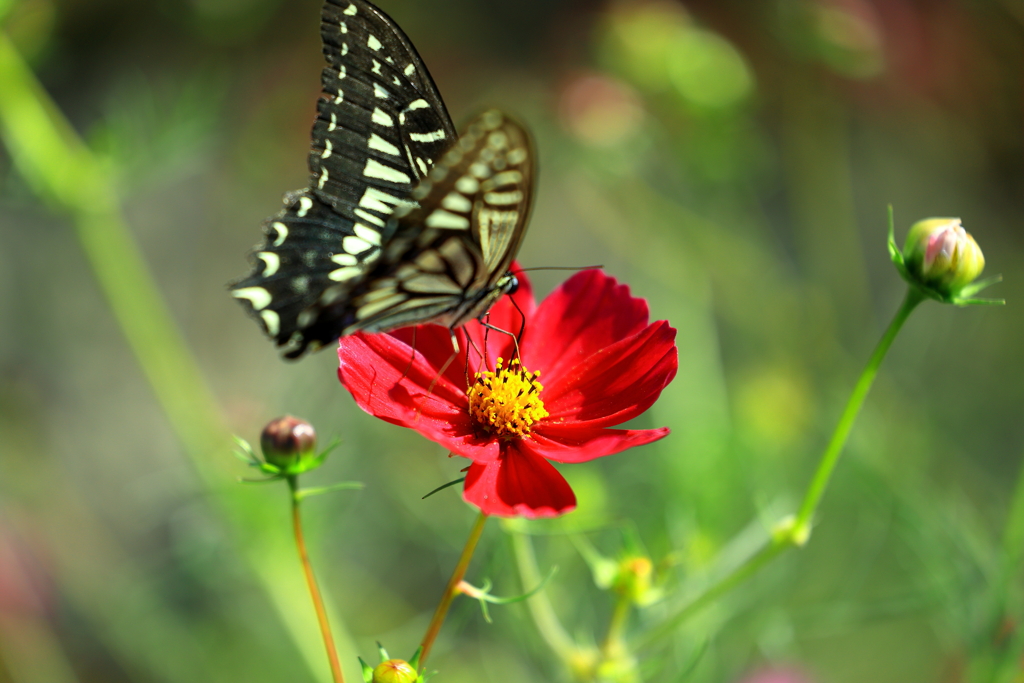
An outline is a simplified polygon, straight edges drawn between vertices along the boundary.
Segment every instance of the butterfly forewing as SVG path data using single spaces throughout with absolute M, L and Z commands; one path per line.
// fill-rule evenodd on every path
M 388 218 L 397 206 L 413 206 L 408 194 L 455 138 L 455 129 L 428 72 L 406 36 L 382 11 L 362 0 L 328 0 L 323 7 L 321 29 L 326 60 L 309 161 L 311 176 L 308 189 L 286 195 L 282 212 L 265 223 L 266 242 L 256 249 L 254 273 L 232 285 L 233 295 L 246 303 L 278 345 L 291 344 L 300 355 L 307 345 L 327 343 L 341 333 L 340 321 L 331 325 L 316 319 L 326 299 L 344 298 L 346 289 L 363 277 L 389 237 L 387 230 Z
M 308 188 L 285 195 L 283 211 L 265 222 L 265 242 L 254 251 L 254 272 L 230 287 L 290 359 L 356 330 L 383 331 L 411 323 L 436 322 L 454 327 L 482 313 L 515 281 L 507 272 L 525 231 L 533 178 L 533 153 L 526 131 L 497 112 L 486 112 L 459 138 L 432 79 L 407 37 L 387 15 L 365 0 L 326 0 L 322 13 L 321 32 L 326 60 L 309 158 L 310 180 Z

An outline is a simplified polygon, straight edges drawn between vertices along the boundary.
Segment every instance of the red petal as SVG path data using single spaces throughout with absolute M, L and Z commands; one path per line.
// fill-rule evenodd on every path
M 615 342 L 640 332 L 648 323 L 649 311 L 645 300 L 631 297 L 628 286 L 618 284 L 616 280 L 599 270 L 589 270 L 576 274 L 551 293 L 540 305 L 528 324 L 522 344 L 524 362 L 530 370 L 542 372 L 541 382 L 558 378 L 583 359 Z
M 645 328 L 639 333 L 599 350 L 552 381 L 541 377 L 544 388 L 541 396 L 549 415 L 544 421 L 545 426 L 561 422 L 569 424 L 585 423 L 591 427 L 604 427 L 620 424 L 642 413 L 653 404 L 664 388 L 675 376 L 678 366 L 678 355 L 674 342 L 676 331 L 663 320 Z
M 571 488 L 558 471 L 524 442 L 510 442 L 503 450 L 501 457 L 487 464 L 475 463 L 470 466 L 465 482 L 463 496 L 466 501 L 476 506 L 485 514 L 509 517 L 518 516 L 529 518 L 552 517 L 566 513 L 575 508 L 576 500 Z
M 482 439 L 477 436 L 468 412 L 466 392 L 453 384 L 448 375 L 439 375 L 434 365 L 427 361 L 419 349 L 414 353 L 409 345 L 389 334 L 356 334 L 339 339 L 339 378 L 363 410 L 389 422 L 413 429 L 457 454 L 486 461 L 495 459 L 499 453 L 498 443 L 492 439 Z M 434 326 L 420 326 L 417 331 L 417 344 L 439 345 L 437 338 L 430 342 L 431 328 L 447 333 L 445 329 Z M 463 383 L 465 370 L 460 370 Z
M 532 447 L 538 454 L 547 459 L 565 463 L 578 463 L 618 453 L 624 450 L 656 441 L 668 435 L 670 430 L 666 428 L 643 430 L 597 429 L 576 425 L 552 423 L 544 425 L 543 433 L 534 430 Z

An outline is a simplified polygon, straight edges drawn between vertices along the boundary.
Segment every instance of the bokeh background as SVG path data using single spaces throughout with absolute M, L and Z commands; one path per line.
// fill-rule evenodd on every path
M 640 653 L 648 681 L 954 682 L 984 679 L 980 662 L 1020 658 L 1020 577 L 1007 524 L 1022 456 L 1024 136 L 1024 5 L 1018 0 L 615 0 L 526 0 L 519 2 L 380 0 L 420 49 L 457 123 L 490 104 L 516 113 L 535 133 L 542 164 L 536 206 L 520 259 L 524 267 L 602 265 L 679 330 L 680 375 L 637 426 L 670 426 L 673 435 L 654 445 L 562 471 L 579 494 L 579 510 L 560 521 L 488 526 L 469 578 L 507 596 L 523 592 L 512 549 L 513 532 L 530 531 L 542 572 L 559 567 L 546 591 L 567 631 L 584 644 L 602 639 L 613 599 L 595 586 L 578 539 L 610 557 L 638 548 L 658 562 L 667 597 L 630 618 L 634 634 L 682 604 L 795 508 L 857 374 L 905 290 L 885 250 L 886 206 L 894 204 L 898 240 L 918 217 L 959 215 L 982 246 L 1007 307 L 958 309 L 928 302 L 913 316 L 888 357 L 820 511 L 812 540 L 684 624 L 658 647 Z M 146 378 L 100 283 L 118 272 L 96 273 L 76 215 L 23 172 L 8 132 L 0 151 L 0 681 L 14 683 L 244 681 L 325 681 L 327 672 L 289 538 L 285 490 L 236 484 L 247 472 L 224 441 L 204 436 L 204 420 L 255 442 L 263 423 L 285 412 L 300 415 L 343 442 L 309 484 L 359 479 L 367 488 L 310 499 L 306 506 L 313 559 L 335 612 L 348 677 L 357 680 L 354 654 L 375 658 L 375 639 L 398 655 L 411 656 L 474 517 L 454 489 L 420 500 L 463 466 L 432 443 L 361 413 L 338 383 L 330 349 L 296 364 L 283 362 L 226 290 L 225 283 L 248 272 L 246 255 L 284 191 L 301 188 L 321 69 L 318 0 L 0 0 L 0 28 L 116 184 L 117 206 L 203 376 L 195 390 L 169 399 Z M 492 608 L 492 624 L 466 599 L 458 602 L 431 659 L 441 681 L 515 683 L 569 679 L 522 604 Z M 157 337 L 147 348 L 187 376 L 191 369 Z M 542 296 L 567 275 L 540 271 L 531 277 Z M 998 680 L 1021 680 L 1010 663 Z

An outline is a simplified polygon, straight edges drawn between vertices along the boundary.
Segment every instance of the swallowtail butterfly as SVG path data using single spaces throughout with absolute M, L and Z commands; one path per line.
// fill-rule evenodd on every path
M 379 332 L 413 324 L 436 323 L 455 328 L 484 313 L 517 283 L 509 269 L 524 235 L 532 200 L 535 156 L 528 133 L 499 111 L 485 111 L 458 135 L 429 74 L 408 38 L 386 14 L 365 0 L 326 0 L 322 13 L 321 35 L 328 65 L 322 72 L 323 91 L 312 133 L 309 188 L 285 194 L 283 211 L 264 222 L 265 242 L 254 250 L 254 272 L 229 286 L 290 359 L 356 331 Z

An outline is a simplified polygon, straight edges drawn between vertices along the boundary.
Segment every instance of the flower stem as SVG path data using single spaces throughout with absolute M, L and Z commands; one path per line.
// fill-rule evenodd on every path
M 340 663 L 323 600 L 315 576 L 312 566 L 309 560 L 303 532 L 300 511 L 301 496 L 297 486 L 297 477 L 291 476 L 287 478 L 291 494 L 293 529 L 298 553 L 315 611 L 327 654 L 334 683 L 345 683 Z
M 540 634 L 560 659 L 567 663 L 578 653 L 572 639 L 559 621 L 546 591 L 539 591 L 526 601 L 534 622 Z M 531 540 L 527 533 L 512 532 L 513 551 L 516 559 L 522 585 L 524 590 L 529 586 L 536 586 L 542 581 Z
M 810 525 L 856 419 L 884 358 L 896 336 L 911 313 L 926 298 L 917 288 L 910 286 L 901 306 L 876 346 L 849 399 L 806 493 L 793 526 L 792 535 L 798 545 L 803 545 L 810 533 Z
M 110 163 L 93 153 L 50 97 L 5 32 L 0 29 L 0 139 L 14 167 L 36 195 L 70 215 L 77 239 L 104 297 L 172 430 L 209 490 L 220 491 L 225 474 L 214 455 L 231 451 L 231 440 L 222 411 L 153 278 L 121 210 L 121 199 Z M 307 621 L 293 616 L 291 576 L 282 576 L 275 564 L 265 560 L 284 538 L 266 533 L 244 549 L 246 562 L 263 587 L 306 662 L 313 669 L 320 655 L 308 647 Z M 216 496 L 221 511 L 234 528 L 249 527 L 262 510 L 255 510 L 236 496 Z M 137 642 L 119 635 L 113 641 L 120 650 L 132 656 L 163 657 L 156 647 L 140 651 Z M 9 4 L 0 0 L 0 10 Z
M 421 667 L 425 666 L 426 661 L 435 640 L 446 617 L 449 608 L 455 597 L 459 593 L 458 586 L 465 575 L 488 516 L 482 511 L 473 526 L 458 562 L 450 578 L 421 643 L 422 653 L 420 659 Z
M 830 441 L 822 455 L 796 516 L 782 521 L 773 531 L 772 538 L 733 570 L 717 581 L 667 619 L 643 636 L 637 647 L 642 648 L 667 635 L 688 618 L 744 582 L 790 547 L 804 545 L 809 538 L 811 522 L 825 491 L 856 418 L 872 385 L 882 361 L 896 336 L 911 313 L 925 298 L 918 289 L 910 287 L 899 309 L 876 346 L 849 398 Z
M 607 634 L 601 648 L 601 655 L 603 660 L 611 660 L 622 654 L 624 648 L 623 635 L 631 603 L 628 597 L 620 596 L 617 600 L 610 619 Z

